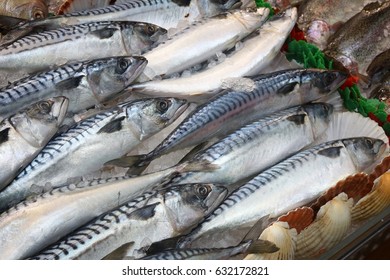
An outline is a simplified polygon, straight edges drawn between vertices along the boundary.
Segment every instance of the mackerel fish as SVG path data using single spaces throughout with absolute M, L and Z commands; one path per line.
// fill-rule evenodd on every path
M 234 53 L 219 64 L 208 69 L 193 74 L 188 77 L 173 78 L 169 79 L 156 80 L 132 85 L 128 88 L 132 92 L 137 92 L 151 95 L 168 96 L 179 96 L 188 98 L 197 95 L 206 96 L 214 94 L 224 86 L 224 81 L 229 79 L 257 75 L 261 69 L 265 68 L 279 52 L 287 37 L 290 33 L 297 19 L 297 12 L 295 7 L 275 16 L 270 20 L 266 21 L 255 34 L 257 35 L 244 41 L 242 48 Z
M 328 127 L 333 111 L 333 105 L 322 103 L 314 103 L 279 111 L 252 123 L 244 126 L 196 155 L 196 156 L 188 162 L 196 162 L 200 161 L 208 162 L 219 167 L 215 170 L 211 172 L 197 172 L 179 173 L 170 181 L 174 184 L 210 182 L 229 185 L 257 174 L 261 171 L 275 164 L 285 158 L 292 155 L 307 146 L 313 143 Z
M 57 97 L 35 103 L 0 122 L 0 191 L 10 183 L 25 166 L 27 166 L 49 141 L 59 128 L 65 116 L 68 105 L 68 100 L 64 97 Z
M 129 170 L 130 174 L 140 174 L 152 160 L 171 151 L 198 144 L 206 141 L 214 136 L 223 136 L 247 123 L 254 121 L 273 112 L 317 100 L 328 96 L 336 90 L 345 80 L 347 75 L 339 71 L 312 69 L 291 69 L 260 75 L 249 80 L 252 85 L 252 90 L 248 92 L 240 90 L 226 90 L 198 107 L 192 112 L 153 150 L 147 154 L 126 159 L 128 166 L 132 166 Z
M 166 30 L 155 25 L 139 22 L 121 21 L 123 22 L 110 22 L 106 21 L 89 23 L 60 28 L 41 32 L 37 34 L 28 35 L 17 40 L 11 44 L 0 48 L 0 69 L 10 71 L 20 70 L 21 65 L 26 72 L 34 72 L 43 70 L 74 61 L 82 61 L 115 56 L 122 56 L 139 55 L 153 47 L 164 37 Z
M 138 100 L 121 104 L 114 108 L 100 113 L 76 124 L 67 131 L 53 138 L 28 166 L 15 178 L 11 184 L 0 193 L 0 209 L 3 210 L 17 203 L 23 199 L 35 193 L 41 193 L 47 183 L 52 186 L 58 186 L 66 183 L 69 178 L 83 176 L 100 169 L 107 160 L 117 158 L 127 153 L 143 140 L 153 135 L 173 122 L 188 106 L 186 101 L 173 98 L 152 98 Z
M 189 165 L 185 164 L 145 175 L 129 178 L 128 176 L 82 181 L 76 184 L 71 184 L 51 190 L 23 201 L 4 212 L 0 216 L 0 259 L 22 259 L 35 254 L 46 247 L 62 238 L 84 224 L 101 215 L 121 205 L 138 196 L 140 196 L 133 201 L 134 205 L 141 203 L 148 197 L 147 192 L 162 184 L 177 172 L 182 172 L 186 170 L 197 170 L 213 169 L 208 164 Z M 147 193 L 140 197 L 142 192 Z
M 144 54 L 145 58 L 148 60 L 148 64 L 142 75 L 137 81 L 150 80 L 159 75 L 167 75 L 184 70 L 209 59 L 217 53 L 234 47 L 236 43 L 244 38 L 262 25 L 269 15 L 269 9 L 263 8 L 255 10 L 236 10 L 229 12 L 198 22 L 181 32 L 177 34 L 150 51 Z
M 144 57 L 136 56 L 129 56 L 127 57 L 112 57 L 89 61 L 68 64 L 49 71 L 29 76 L 8 85 L 0 90 L 0 118 L 5 118 L 13 112 L 40 100 L 60 95 L 68 98 L 69 102 L 68 116 L 72 117 L 76 113 L 102 103 L 120 92 L 136 79 L 146 66 L 147 62 Z
M 154 242 L 181 235 L 188 231 L 195 226 L 207 215 L 220 204 L 228 192 L 225 188 L 209 184 L 191 184 L 170 187 L 162 190 L 157 190 L 148 195 L 144 206 L 134 206 L 131 201 L 87 224 L 55 244 L 42 251 L 30 259 L 101 259 L 119 249 L 123 251 L 122 256 L 139 258 L 145 255 L 143 247 L 148 247 Z
M 381 53 L 389 49 L 390 43 L 390 1 L 385 1 L 382 5 L 377 2 L 365 6 L 362 11 L 353 17 L 348 21 L 332 36 L 324 52 L 328 57 L 335 60 L 338 64 L 337 66 L 346 68 L 353 74 L 367 76 L 367 69 L 371 62 Z
M 184 27 L 200 18 L 202 18 L 214 16 L 231 9 L 241 6 L 241 1 L 237 0 L 155 0 L 148 1 L 141 0 L 127 0 L 123 1 L 116 1 L 115 5 L 70 13 L 41 20 L 37 20 L 18 23 L 1 41 L 0 45 L 5 45 L 10 43 L 35 30 L 49 30 L 62 27 L 93 22 L 108 21 L 139 21 L 154 24 L 166 29 L 177 28 L 180 24 L 184 23 Z
M 266 170 L 233 191 L 215 211 L 203 222 L 181 241 L 180 247 L 190 247 L 205 246 L 218 247 L 227 245 L 231 246 L 240 242 L 242 238 L 238 232 L 243 228 L 252 226 L 255 221 L 264 216 L 276 217 L 293 209 L 304 205 L 312 201 L 340 180 L 348 176 L 368 169 L 385 155 L 386 145 L 382 140 L 365 137 L 357 137 L 327 142 L 298 153 Z
M 309 43 L 314 44 L 322 50 L 327 46 L 328 39 L 346 22 L 361 11 L 365 5 L 378 1 L 376 0 L 356 0 L 352 1 L 346 0 L 327 0 L 324 4 L 324 0 L 309 0 L 300 5 L 298 12 L 298 27 L 305 32 L 305 36 Z

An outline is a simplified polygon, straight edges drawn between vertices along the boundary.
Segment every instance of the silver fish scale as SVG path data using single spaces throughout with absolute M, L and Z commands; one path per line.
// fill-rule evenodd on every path
M 119 30 L 121 26 L 125 22 L 102 21 L 104 22 L 97 22 L 85 23 L 77 25 L 70 26 L 42 32 L 38 34 L 32 35 L 28 35 L 21 38 L 11 44 L 4 47 L 0 49 L 0 55 L 4 55 L 9 54 L 20 52 L 51 44 L 68 40 L 78 39 L 81 36 L 86 35 L 93 31 L 99 30 L 106 27 L 115 28 Z M 131 25 L 131 22 L 127 23 Z
M 160 191 L 149 191 L 151 192 L 146 192 L 121 206 L 115 210 L 109 212 L 98 218 L 93 222 L 83 227 L 75 233 L 70 236 L 59 243 L 53 246 L 49 249 L 42 252 L 38 255 L 33 257 L 32 259 L 60 259 L 59 255 L 68 255 L 70 251 L 77 250 L 79 246 L 83 246 L 87 241 L 93 239 L 95 236 L 100 234 L 104 231 L 109 230 L 111 224 L 116 224 L 120 223 L 121 219 L 126 218 L 136 209 L 139 203 L 144 201 L 148 199 L 153 196 L 157 195 Z
M 102 8 L 95 9 L 76 12 L 68 13 L 61 16 L 62 17 L 82 16 L 95 15 L 99 15 L 103 14 L 123 11 L 131 9 L 139 8 L 143 7 L 152 6 L 162 5 L 171 3 L 173 1 L 167 0 L 150 0 L 146 1 L 140 0 L 133 0 L 129 2 L 116 5 L 112 5 Z
M 18 211 L 23 208 L 35 203 L 39 200 L 45 199 L 54 195 L 57 193 L 67 193 L 72 192 L 76 189 L 84 189 L 98 185 L 128 179 L 132 176 L 120 176 L 118 177 L 113 177 L 105 179 L 101 178 L 94 179 L 86 181 L 82 181 L 75 184 L 69 184 L 65 186 L 55 188 L 49 191 L 40 194 L 36 196 L 33 196 L 28 199 L 26 199 L 12 207 L 6 210 L 0 214 L 0 221 L 3 217 Z
M 248 197 L 263 186 L 269 183 L 278 177 L 290 172 L 297 168 L 297 166 L 302 166 L 304 163 L 309 161 L 311 157 L 317 158 L 317 152 L 325 148 L 332 147 L 338 143 L 342 146 L 341 142 L 337 139 L 336 141 L 328 142 L 318 146 L 303 151 L 279 163 L 263 172 L 236 190 L 224 200 L 224 202 L 203 222 L 210 221 L 217 216 L 227 209 L 238 203 L 240 201 Z
M 57 82 L 71 77 L 83 67 L 83 63 L 73 63 L 48 72 L 43 72 L 36 75 L 24 78 L 14 83 L 8 85 L 2 89 L 0 89 L 0 106 L 5 106 L 11 103 L 24 96 L 28 96 L 35 93 L 47 88 Z
M 29 172 L 34 170 L 36 166 L 39 166 L 45 164 L 46 160 L 50 158 L 51 160 L 56 154 L 60 154 L 64 148 L 71 146 L 75 142 L 80 142 L 84 138 L 86 134 L 89 134 L 88 130 L 92 128 L 101 121 L 108 117 L 112 116 L 118 113 L 120 111 L 117 109 L 105 112 L 96 115 L 92 118 L 85 120 L 71 128 L 66 132 L 62 134 L 51 140 L 34 160 L 16 177 L 14 181 L 18 180 L 29 174 Z

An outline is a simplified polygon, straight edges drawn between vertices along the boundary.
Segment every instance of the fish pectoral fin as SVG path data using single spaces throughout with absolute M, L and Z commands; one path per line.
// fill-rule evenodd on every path
M 220 168 L 220 165 L 216 164 L 213 164 L 206 160 L 202 160 L 200 161 L 196 161 L 188 163 L 184 163 L 180 165 L 178 165 L 178 172 L 184 173 L 187 172 L 210 172 L 216 170 Z
M 82 81 L 83 76 L 76 76 L 78 77 L 73 77 L 62 81 L 57 83 L 56 84 L 56 89 L 58 89 L 60 91 L 66 90 L 70 90 L 76 88 L 80 85 L 81 79 Z
M 150 218 L 154 217 L 155 213 L 155 210 L 156 206 L 160 203 L 153 203 L 155 204 L 148 205 L 133 211 L 133 212 L 130 213 L 129 217 L 130 219 L 139 220 L 147 220 Z
M 0 146 L 3 143 L 7 142 L 9 138 L 9 134 L 10 128 L 8 127 L 0 131 Z
M 248 249 L 247 253 L 250 254 L 271 253 L 273 253 L 279 251 L 279 247 L 277 247 L 274 243 L 267 240 L 257 239 L 259 240 L 254 241 Z
M 174 237 L 166 239 L 156 242 L 152 243 L 145 251 L 147 255 L 153 255 L 165 250 L 171 249 L 175 249 L 177 246 L 178 242 L 182 236 L 178 236 Z
M 122 117 L 117 118 L 113 120 L 112 120 L 100 129 L 97 134 L 104 133 L 113 133 L 121 130 L 122 128 L 122 122 L 125 118 L 124 116 Z
M 107 255 L 101 260 L 116 260 L 133 259 L 130 257 L 126 257 L 126 256 L 128 252 L 134 244 L 134 242 L 130 242 L 124 244 Z
M 107 39 L 113 36 L 114 34 L 117 30 L 118 29 L 110 27 L 106 27 L 104 28 L 99 30 L 93 31 L 92 30 L 91 34 L 99 38 L 100 39 Z
M 299 82 L 291 82 L 293 83 L 289 83 L 281 87 L 277 90 L 277 93 L 282 94 L 287 94 L 293 91 L 298 83 Z
M 206 141 L 207 142 L 203 142 L 197 145 L 188 152 L 179 162 L 179 164 L 180 164 L 193 158 L 196 154 L 202 150 L 207 146 L 208 142 Z
M 268 227 L 270 223 L 269 215 L 267 215 L 257 220 L 257 221 L 251 228 L 247 233 L 243 239 L 243 241 L 256 240 L 257 240 L 260 235 L 264 230 L 264 229 Z

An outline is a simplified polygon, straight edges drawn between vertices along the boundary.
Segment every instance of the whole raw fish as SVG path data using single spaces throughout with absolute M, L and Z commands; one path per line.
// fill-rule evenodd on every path
M 170 187 L 147 195 L 147 198 L 143 200 L 144 206 L 134 205 L 133 200 L 104 215 L 82 227 L 54 245 L 50 246 L 31 259 L 101 259 L 119 249 L 124 251 L 124 256 L 131 257 L 141 257 L 145 255 L 143 248 L 155 242 L 180 235 L 191 229 L 222 202 L 227 193 L 225 188 L 209 184 L 190 184 Z
M 0 193 L 0 209 L 3 210 L 17 203 L 23 199 L 35 193 L 41 193 L 46 183 L 56 186 L 66 183 L 69 178 L 83 176 L 100 169 L 106 161 L 122 156 L 130 151 L 143 140 L 153 135 L 173 122 L 188 106 L 186 101 L 173 98 L 142 99 L 121 104 L 112 109 L 104 111 L 92 117 L 86 119 L 75 125 L 65 132 L 53 138 L 28 166 L 19 174 L 11 184 Z
M 0 122 L 0 191 L 8 185 L 26 165 L 28 165 L 49 141 L 59 128 L 63 121 L 68 107 L 68 100 L 64 97 L 55 97 L 55 98 L 44 100 L 33 104 Z
M 69 102 L 68 116 L 71 117 L 76 113 L 102 103 L 120 92 L 135 80 L 143 70 L 147 63 L 143 57 L 137 56 L 131 56 L 127 57 L 112 57 L 83 62 L 73 63 L 61 66 L 55 69 L 26 77 L 22 79 L 9 84 L 4 88 L 0 88 L 0 118 L 4 118 L 13 112 L 40 100 L 60 95 L 68 98 Z
M 237 244 L 241 241 L 240 234 L 236 234 L 240 228 L 251 227 L 255 221 L 264 216 L 276 217 L 291 210 L 304 205 L 314 200 L 340 180 L 352 174 L 365 171 L 378 161 L 384 154 L 387 146 L 382 140 L 364 137 L 358 137 L 327 142 L 309 149 L 304 150 L 264 171 L 232 192 L 216 210 L 203 222 L 181 241 L 181 247 L 188 247 L 195 248 L 201 245 L 217 247 L 227 245 L 232 246 Z
M 386 1 L 382 5 L 377 2 L 365 6 L 363 10 L 348 21 L 332 36 L 324 52 L 327 56 L 336 61 L 341 66 L 349 70 L 354 74 L 367 75 L 367 68 L 378 55 L 389 49 L 390 43 L 390 1 Z
M 23 37 L 11 44 L 4 47 L 0 48 L 0 69 L 11 71 L 19 70 L 22 65 L 24 71 L 31 72 L 39 71 L 74 61 L 81 61 L 116 56 L 122 56 L 139 55 L 148 50 L 156 44 L 166 32 L 166 30 L 152 24 L 126 21 L 128 22 L 96 22 L 77 25 L 42 32 L 32 35 Z

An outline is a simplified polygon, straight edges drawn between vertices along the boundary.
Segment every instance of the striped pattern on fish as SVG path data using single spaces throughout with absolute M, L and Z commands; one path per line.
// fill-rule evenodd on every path
M 140 257 L 144 255 L 141 248 L 155 242 L 174 237 L 181 234 L 195 225 L 222 201 L 227 192 L 225 188 L 209 184 L 201 185 L 200 184 L 175 186 L 165 189 L 147 193 L 148 196 L 143 207 L 139 205 L 134 206 L 131 201 L 91 222 L 52 246 L 31 259 L 101 259 L 118 248 L 129 243 L 131 247 L 127 252 L 127 256 Z M 146 237 L 143 232 L 150 228 L 150 234 Z
M 233 236 L 228 234 L 229 229 L 243 227 L 252 226 L 255 221 L 266 215 L 275 217 L 310 202 L 340 180 L 352 174 L 363 171 L 377 161 L 385 151 L 386 145 L 382 140 L 364 137 L 360 137 L 327 142 L 298 153 L 291 157 L 262 172 L 251 180 L 239 187 L 225 199 L 223 203 L 203 222 L 180 243 L 182 247 L 195 247 L 201 245 L 205 246 L 205 236 L 211 247 L 225 246 L 218 242 L 224 242 L 229 239 L 228 244 L 238 244 L 240 236 Z
M 107 160 L 119 157 L 130 151 L 143 139 L 149 137 L 168 125 L 178 117 L 187 107 L 186 101 L 173 98 L 160 99 L 143 99 L 118 105 L 113 109 L 102 112 L 77 124 L 66 132 L 52 139 L 37 156 L 0 195 L 0 209 L 4 209 L 8 206 L 13 205 L 27 196 L 36 193 L 41 193 L 43 185 L 48 182 L 55 186 L 63 184 L 70 178 L 86 175 L 101 168 Z M 85 157 L 92 154 L 94 157 Z M 106 147 L 109 142 L 111 147 Z M 35 186 L 35 190 L 30 187 Z
M 172 183 L 176 184 L 189 183 L 199 183 L 204 182 L 224 184 L 231 184 L 256 174 L 262 170 L 297 152 L 314 141 L 327 129 L 333 110 L 333 106 L 325 103 L 315 103 L 283 110 L 247 125 L 235 131 L 231 134 L 196 155 L 190 162 L 202 161 L 206 161 L 221 167 L 212 172 L 199 172 L 181 173 L 172 179 Z

